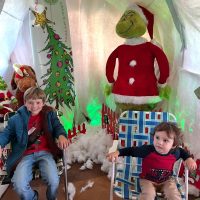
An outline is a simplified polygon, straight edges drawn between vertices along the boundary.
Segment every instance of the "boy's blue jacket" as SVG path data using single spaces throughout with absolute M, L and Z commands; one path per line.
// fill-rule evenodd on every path
M 8 157 L 6 164 L 6 170 L 10 176 L 21 159 L 23 154 L 27 147 L 28 139 L 28 130 L 27 130 L 30 113 L 25 106 L 23 106 L 18 109 L 17 113 L 8 120 L 8 124 L 4 130 L 0 132 L 0 144 L 3 149 L 10 141 L 11 145 L 11 152 Z M 62 152 L 57 146 L 55 142 L 55 139 L 59 137 L 60 135 L 64 135 L 66 137 L 66 133 L 56 114 L 51 107 L 45 105 L 42 110 L 41 112 L 42 116 L 43 131 L 47 136 L 48 144 L 50 148 L 51 152 L 54 156 L 54 158 L 57 158 L 62 156 Z

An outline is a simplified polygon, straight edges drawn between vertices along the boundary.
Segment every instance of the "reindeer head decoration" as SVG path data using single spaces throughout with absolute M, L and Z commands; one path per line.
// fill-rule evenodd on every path
M 17 89 L 16 92 L 16 97 L 18 101 L 19 105 L 19 106 L 23 105 L 23 95 L 25 91 L 29 88 L 37 85 L 37 81 L 35 72 L 32 68 L 32 67 L 27 65 L 13 64 L 14 71 L 11 82 L 11 86 L 13 90 Z

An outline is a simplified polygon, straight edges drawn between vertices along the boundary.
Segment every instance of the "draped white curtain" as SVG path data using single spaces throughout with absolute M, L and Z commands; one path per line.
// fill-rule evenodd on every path
M 71 39 L 73 54 L 75 70 L 75 81 L 76 87 L 77 97 L 79 104 L 79 109 L 76 116 L 79 120 L 81 118 L 82 112 L 86 114 L 87 110 L 87 106 L 94 101 L 98 104 L 106 101 L 103 94 L 104 86 L 106 82 L 105 75 L 105 70 L 106 60 L 109 55 L 114 49 L 115 47 L 123 42 L 123 39 L 118 37 L 115 33 L 115 25 L 121 14 L 118 10 L 109 3 L 105 1 L 96 0 L 92 1 L 88 0 L 80 1 L 67 0 L 68 11 L 70 27 Z M 111 96 L 107 100 L 108 105 L 112 108 L 115 109 L 114 103 Z
M 165 1 L 155 0 L 140 0 L 136 1 L 132 0 L 66 0 L 68 12 L 69 21 L 74 64 L 75 86 L 77 96 L 76 103 L 76 119 L 78 124 L 84 120 L 82 112 L 87 114 L 87 106 L 94 101 L 97 105 L 106 102 L 111 108 L 115 109 L 115 105 L 112 96 L 105 98 L 103 91 L 104 86 L 107 82 L 105 76 L 105 67 L 107 58 L 116 47 L 124 42 L 123 38 L 119 38 L 115 32 L 115 26 L 118 20 L 128 5 L 133 2 L 137 2 L 146 7 L 155 14 L 154 37 L 160 43 L 168 58 L 170 63 L 170 72 L 169 84 L 172 89 L 172 94 L 169 102 L 164 102 L 164 109 L 173 113 L 177 116 L 178 122 L 184 130 L 186 141 L 194 153 L 198 154 L 198 145 L 200 128 L 199 122 L 200 118 L 199 111 L 200 107 L 199 102 L 193 92 L 200 84 L 199 78 L 200 70 L 200 54 L 199 50 L 200 38 L 199 30 L 200 26 L 199 14 L 200 4 L 199 0 L 192 0 L 188 1 L 182 0 L 173 0 L 174 7 L 183 26 L 184 35 L 186 43 L 186 48 L 181 50 L 182 45 L 180 36 L 173 22 L 173 19 Z M 21 0 L 16 4 L 15 0 L 6 0 L 5 5 L 9 3 L 15 6 L 7 6 L 2 9 L 13 15 L 9 15 L 5 12 L 1 12 L 0 19 L 0 63 L 0 73 L 9 81 L 9 73 L 6 71 L 12 71 L 10 67 L 12 62 L 25 63 L 33 66 L 32 49 L 29 30 L 30 22 L 28 19 L 28 4 L 26 0 Z
M 24 62 L 23 61 L 31 64 L 29 51 L 31 52 L 30 48 L 28 47 L 30 43 L 28 37 L 29 39 L 29 34 L 27 34 L 28 30 L 27 28 L 23 28 L 21 27 L 26 27 L 27 23 L 27 21 L 25 17 L 27 14 L 29 7 L 29 1 L 23 0 L 17 2 L 17 4 L 15 0 L 5 0 L 3 7 L 1 8 L 0 21 L 0 45 L 1 43 L 0 52 L 0 75 L 4 77 L 8 84 L 9 86 L 10 79 L 12 72 L 11 64 L 12 60 L 11 61 L 12 57 L 14 62 L 18 60 L 19 61 Z M 15 50 L 13 49 L 16 49 L 16 52 L 17 53 L 13 53 Z M 15 48 L 18 46 L 19 48 Z
M 174 102 L 171 102 L 171 107 L 174 106 L 174 110 L 180 122 L 184 128 L 185 137 L 188 144 L 190 148 L 196 157 L 200 158 L 199 148 L 200 134 L 200 100 L 195 96 L 194 91 L 196 88 L 200 86 L 200 47 L 199 49 L 200 41 L 200 1 L 196 0 L 185 1 L 183 0 L 177 0 L 173 2 L 175 7 L 178 15 L 182 24 L 184 28 L 185 45 L 185 49 L 182 50 L 183 55 L 181 59 L 177 59 L 177 74 L 179 78 L 177 86 L 177 96 Z

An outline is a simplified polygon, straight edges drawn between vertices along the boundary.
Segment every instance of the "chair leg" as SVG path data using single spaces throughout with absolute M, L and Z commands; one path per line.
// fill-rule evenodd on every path
M 185 169 L 185 200 L 188 200 L 188 183 L 189 179 L 188 181 L 189 172 L 187 166 Z
M 63 151 L 63 159 L 64 171 L 64 175 L 65 189 L 65 200 L 68 200 L 68 189 L 67 174 L 67 158 L 66 160 L 67 156 L 67 152 L 65 148 Z
M 113 200 L 113 193 L 114 183 L 115 169 L 115 163 L 116 162 L 112 161 L 112 170 L 111 179 L 110 192 L 110 200 Z

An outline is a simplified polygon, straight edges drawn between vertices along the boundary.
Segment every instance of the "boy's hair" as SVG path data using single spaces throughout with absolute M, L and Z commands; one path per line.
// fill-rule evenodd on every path
M 28 101 L 26 100 L 35 99 L 42 99 L 43 102 L 47 101 L 46 100 L 46 95 L 45 93 L 41 88 L 37 87 L 33 87 L 29 88 L 25 91 L 24 96 L 24 102 Z
M 166 132 L 169 138 L 172 133 L 174 136 L 174 141 L 173 145 L 174 147 L 177 146 L 182 146 L 183 144 L 183 135 L 180 128 L 174 123 L 172 122 L 162 122 L 156 126 L 153 133 L 153 137 L 155 134 L 155 132 L 164 131 Z

